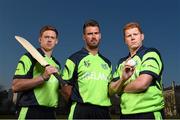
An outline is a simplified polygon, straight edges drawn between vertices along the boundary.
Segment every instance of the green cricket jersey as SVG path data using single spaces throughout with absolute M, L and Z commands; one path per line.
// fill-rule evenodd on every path
M 94 105 L 105 106 L 110 106 L 111 104 L 110 99 L 108 95 L 108 85 L 112 77 L 112 67 L 110 61 L 99 53 L 95 55 L 90 54 L 84 47 L 83 49 L 75 53 L 68 58 L 66 62 L 65 67 L 63 71 L 63 76 L 62 74 L 63 79 L 73 86 L 72 91 L 71 100 L 75 102 L 84 103 L 89 103 Z
M 144 74 L 148 74 L 152 76 L 153 78 L 151 85 L 148 88 L 148 89 L 142 92 L 136 93 L 124 93 L 126 92 L 120 93 L 120 106 L 123 114 L 133 114 L 140 113 L 151 112 L 155 111 L 160 110 L 164 107 L 164 102 L 162 90 L 162 77 L 163 65 L 162 60 L 160 54 L 157 49 L 151 48 L 145 48 L 143 45 L 132 58 L 136 63 L 135 67 L 135 71 L 133 74 L 125 84 L 127 84 L 136 79 L 139 75 Z M 128 56 L 121 59 L 120 60 L 118 64 L 118 66 L 113 76 L 113 81 L 118 80 L 122 73 L 122 69 L 124 65 L 124 61 L 128 58 L 130 57 L 130 53 Z
M 43 84 L 36 87 L 32 89 L 23 92 L 17 93 L 20 94 L 18 104 L 19 102 L 19 106 L 32 106 L 37 105 L 49 107 L 57 107 L 58 105 L 59 91 L 58 93 L 59 87 L 59 83 L 57 79 L 56 79 L 52 74 L 47 82 L 46 80 Z M 44 67 L 42 67 L 28 52 L 21 57 L 19 62 L 18 63 L 13 79 L 30 79 L 40 75 L 43 74 L 44 70 Z M 61 69 L 60 66 L 60 65 L 57 60 L 53 57 L 50 58 L 44 54 L 44 52 L 40 49 L 37 50 L 43 55 L 45 60 L 51 65 L 56 67 L 59 71 Z

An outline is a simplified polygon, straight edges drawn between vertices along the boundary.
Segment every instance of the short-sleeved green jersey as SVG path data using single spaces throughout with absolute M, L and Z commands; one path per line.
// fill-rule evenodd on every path
M 18 93 L 19 95 L 19 102 L 18 100 L 19 106 L 32 106 L 37 105 L 51 107 L 57 107 L 58 105 L 58 101 L 59 95 L 58 91 L 59 87 L 59 83 L 55 76 L 51 75 L 48 81 L 46 81 L 42 84 L 32 89 L 22 92 Z M 42 67 L 28 52 L 21 57 L 19 62 L 18 63 L 13 79 L 30 79 L 40 75 L 43 74 L 44 70 L 44 67 Z M 43 55 L 45 60 L 51 65 L 54 66 L 60 71 L 60 65 L 57 60 L 53 57 L 50 58 L 44 54 L 44 52 L 40 49 L 37 50 Z
M 162 77 L 163 65 L 162 60 L 160 54 L 157 49 L 151 48 L 145 48 L 143 45 L 132 58 L 136 63 L 135 67 L 135 71 L 133 74 L 125 84 L 127 84 L 136 79 L 139 75 L 144 74 L 148 74 L 152 76 L 153 78 L 151 85 L 148 88 L 148 89 L 142 92 L 136 93 L 124 93 L 126 92 L 120 93 L 120 106 L 123 114 L 131 114 L 140 113 L 151 112 L 159 110 L 163 108 L 164 107 L 164 103 L 162 91 Z M 128 56 L 121 59 L 120 60 L 118 64 L 117 68 L 113 76 L 113 81 L 118 80 L 122 73 L 122 69 L 124 65 L 124 61 L 128 58 L 130 57 L 130 53 Z
M 99 53 L 95 55 L 90 54 L 84 47 L 83 49 L 75 53 L 68 58 L 66 62 L 65 67 L 63 71 L 63 76 L 62 74 L 63 79 L 73 86 L 72 91 L 71 100 L 75 102 L 84 103 L 89 103 L 94 105 L 105 106 L 110 106 L 111 104 L 110 99 L 108 95 L 108 85 L 112 77 L 112 67 L 110 61 L 103 56 Z

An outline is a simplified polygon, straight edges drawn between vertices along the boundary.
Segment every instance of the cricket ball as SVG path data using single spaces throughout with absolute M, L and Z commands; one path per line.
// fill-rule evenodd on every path
M 136 63 L 133 59 L 131 59 L 127 61 L 126 65 L 128 65 L 133 67 L 137 64 Z

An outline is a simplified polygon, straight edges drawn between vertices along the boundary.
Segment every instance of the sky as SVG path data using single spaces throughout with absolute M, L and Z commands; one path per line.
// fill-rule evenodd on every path
M 125 24 L 129 22 L 139 22 L 145 34 L 144 45 L 147 47 L 154 47 L 158 49 L 162 56 L 164 65 L 163 80 L 164 87 L 172 85 L 171 84 L 174 80 L 176 84 L 180 84 L 180 80 L 178 74 L 180 74 L 180 53 L 179 55 L 180 47 L 180 35 L 179 31 L 180 25 L 180 4 L 179 0 L 89 0 L 19 0 L 0 0 L 0 76 L 0 84 L 6 88 L 11 88 L 12 80 L 19 58 L 27 51 L 15 40 L 14 36 L 17 35 L 21 36 L 25 38 L 37 48 L 39 44 L 38 41 L 39 31 L 42 26 L 47 25 L 53 25 L 60 31 L 59 43 L 54 50 L 54 55 L 59 61 L 63 67 L 67 58 L 73 53 L 77 51 L 83 47 L 84 43 L 82 39 L 82 26 L 87 19 L 94 19 L 98 21 L 101 27 L 102 39 L 100 45 L 100 52 L 109 59 L 112 63 L 114 70 L 117 63 L 120 58 L 128 54 L 128 50 L 124 42 L 122 34 L 122 29 Z

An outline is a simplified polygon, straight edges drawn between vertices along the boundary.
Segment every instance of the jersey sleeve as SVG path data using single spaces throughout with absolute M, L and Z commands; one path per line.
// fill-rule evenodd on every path
M 62 72 L 62 76 L 63 80 L 69 81 L 69 82 L 73 79 L 73 75 L 75 68 L 75 64 L 72 60 L 68 59 L 67 58 L 65 65 L 65 66 Z
M 111 82 L 113 78 L 112 69 L 112 64 L 110 67 L 110 72 L 108 76 L 108 77 L 109 82 L 108 80 L 109 84 Z
M 112 81 L 117 81 L 120 77 L 120 65 L 119 65 L 117 66 L 116 67 L 114 74 L 113 72 L 113 77 Z
M 155 51 L 152 51 L 148 52 L 144 55 L 142 59 L 142 63 L 140 71 L 140 74 L 148 74 L 154 77 L 154 78 L 158 78 L 160 76 L 163 66 L 161 58 L 159 54 Z
M 17 65 L 13 79 L 14 77 L 14 79 L 17 78 L 24 78 L 28 77 L 27 74 L 30 69 L 32 63 L 28 56 L 24 55 L 20 58 L 20 59 Z

